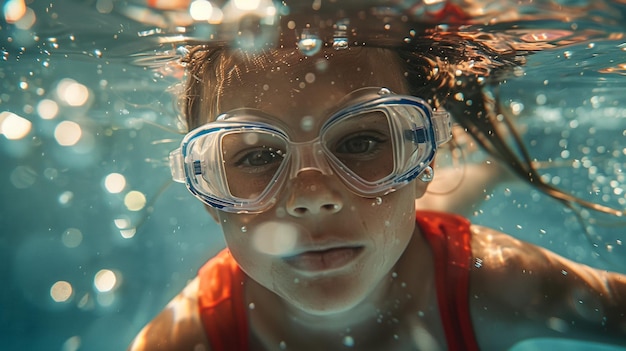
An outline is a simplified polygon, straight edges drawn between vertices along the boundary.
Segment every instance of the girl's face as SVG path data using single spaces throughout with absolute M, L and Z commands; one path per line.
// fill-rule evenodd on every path
M 407 246 L 415 228 L 414 200 L 424 194 L 425 186 L 421 181 L 414 182 L 388 195 L 378 198 L 365 198 L 352 193 L 335 174 L 323 174 L 317 170 L 306 170 L 289 180 L 278 194 L 274 206 L 260 214 L 235 214 L 209 209 L 223 227 L 227 245 L 244 272 L 251 278 L 301 311 L 316 315 L 325 315 L 348 310 L 367 300 L 381 284 L 388 281 L 389 274 Z M 240 82 L 225 86 L 219 101 L 219 110 L 224 112 L 243 107 L 259 109 L 274 117 L 275 123 L 288 131 L 292 142 L 308 141 L 317 137 L 320 127 L 338 106 L 343 97 L 361 87 L 386 87 L 396 93 L 406 93 L 404 73 L 393 55 L 388 52 L 375 49 L 358 50 L 332 51 L 313 57 L 290 58 L 291 64 L 281 63 L 254 72 L 238 71 Z

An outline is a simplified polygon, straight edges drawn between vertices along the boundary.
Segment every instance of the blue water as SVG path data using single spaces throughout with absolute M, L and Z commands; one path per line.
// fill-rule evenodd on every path
M 224 246 L 219 229 L 200 204 L 181 186 L 171 186 L 166 156 L 181 136 L 173 99 L 167 90 L 178 81 L 176 70 L 163 63 L 176 54 L 173 47 L 157 43 L 178 30 L 166 15 L 142 22 L 120 14 L 132 7 L 143 8 L 140 2 L 107 1 L 83 2 L 69 0 L 27 4 L 34 15 L 33 25 L 7 23 L 5 0 L 0 22 L 2 57 L 0 64 L 0 122 L 12 121 L 13 129 L 0 134 L 0 186 L 2 190 L 0 232 L 0 350 L 123 350 L 136 334 L 195 274 L 198 267 Z M 499 101 L 512 115 L 532 156 L 544 165 L 540 172 L 548 181 L 580 197 L 622 209 L 626 208 L 625 142 L 626 124 L 626 71 L 625 6 L 615 2 L 601 2 L 554 1 L 519 7 L 516 1 L 508 8 L 534 16 L 533 5 L 549 14 L 559 13 L 557 6 L 592 7 L 589 18 L 575 23 L 538 21 L 527 28 L 566 28 L 585 37 L 572 45 L 560 45 L 531 55 L 523 69 L 499 87 Z M 582 225 L 573 211 L 517 179 L 501 183 L 468 210 L 471 219 L 595 267 L 626 273 L 626 226 L 613 217 L 583 210 Z M 561 348 L 571 350 L 609 350 L 613 348 L 550 340 L 531 340 L 515 347 L 515 351 Z M 503 22 L 492 28 L 499 31 L 515 28 Z M 493 3 L 489 11 L 499 12 Z M 197 33 L 208 29 L 198 25 Z M 155 63 L 155 54 L 164 60 Z

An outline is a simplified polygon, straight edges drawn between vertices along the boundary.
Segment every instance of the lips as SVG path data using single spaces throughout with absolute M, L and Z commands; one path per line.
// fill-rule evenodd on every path
M 347 265 L 351 262 L 363 251 L 363 247 L 359 246 L 357 247 L 339 247 L 322 250 L 316 250 L 306 251 L 297 255 L 288 257 L 284 259 L 287 264 L 298 270 L 308 272 L 322 272 L 341 268 Z

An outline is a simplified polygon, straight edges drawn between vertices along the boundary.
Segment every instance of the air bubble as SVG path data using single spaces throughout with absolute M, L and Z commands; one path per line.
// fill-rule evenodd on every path
M 343 344 L 348 347 L 353 347 L 354 345 L 354 341 L 353 337 L 348 335 L 349 336 L 345 336 L 343 340 Z
M 314 118 L 311 116 L 304 116 L 301 120 L 300 126 L 303 131 L 308 132 L 312 130 L 314 123 Z
M 64 205 L 68 205 L 71 201 L 73 198 L 73 193 L 70 191 L 66 191 L 62 193 L 59 196 L 58 200 L 59 204 Z
M 475 261 L 474 265 L 477 269 L 478 268 L 482 267 L 483 263 L 483 260 L 479 258 L 476 258 Z
M 316 77 L 314 73 L 310 72 L 305 75 L 305 79 L 306 83 L 310 84 L 314 82 L 315 82 Z
M 348 39 L 344 37 L 336 37 L 338 38 L 334 38 L 332 46 L 335 50 L 340 50 L 347 49 L 349 45 Z
M 247 232 L 247 230 L 248 230 L 246 226 L 243 226 L 240 228 L 243 233 Z
M 299 41 L 297 45 L 300 52 L 306 56 L 312 56 L 316 54 L 320 51 L 323 44 L 322 40 L 316 35 L 308 33 L 308 31 L 303 32 Z

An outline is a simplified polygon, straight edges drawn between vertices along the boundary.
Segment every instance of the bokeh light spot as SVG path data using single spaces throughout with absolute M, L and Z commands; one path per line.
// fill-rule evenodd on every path
M 99 305 L 104 307 L 108 307 L 112 305 L 115 301 L 115 294 L 111 293 L 106 293 L 104 294 L 99 294 L 96 296 L 96 300 Z
M 131 191 L 124 197 L 124 203 L 128 210 L 133 211 L 138 211 L 144 208 L 146 204 L 146 198 L 144 194 L 138 191 Z
M 82 135 L 82 130 L 79 124 L 75 122 L 71 121 L 64 121 L 59 123 L 55 129 L 54 135 L 56 140 L 60 145 L 65 146 L 72 146 L 76 144 L 80 139 Z
M 94 281 L 94 285 L 99 292 L 108 292 L 112 290 L 116 287 L 117 281 L 118 280 L 116 275 L 113 271 L 106 269 L 102 269 L 95 274 Z
M 78 336 L 72 336 L 65 341 L 62 347 L 62 351 L 78 351 L 81 345 L 81 338 Z
M 106 14 L 110 13 L 114 8 L 114 5 L 112 0 L 97 0 L 96 5 L 96 9 L 97 9 L 99 13 Z
M 26 13 L 27 9 L 24 0 L 10 0 L 5 3 L 3 8 L 4 14 L 5 19 L 7 23 L 14 23 L 18 21 L 23 18 Z
M 126 178 L 122 174 L 116 173 L 111 173 L 105 177 L 104 185 L 107 191 L 113 194 L 119 193 L 123 191 L 126 185 Z
M 191 3 L 189 10 L 191 16 L 194 20 L 199 21 L 206 21 L 211 19 L 213 8 L 212 4 L 208 1 L 204 0 L 196 0 Z
M 31 28 L 36 22 L 36 15 L 34 11 L 30 8 L 26 7 L 26 10 L 24 14 L 19 20 L 15 22 L 15 26 L 20 29 L 25 30 L 27 30 Z
M 233 2 L 235 7 L 240 10 L 246 11 L 250 11 L 255 10 L 260 6 L 260 0 L 234 0 Z
M 66 78 L 60 81 L 57 86 L 56 91 L 59 98 L 70 106 L 80 106 L 84 105 L 87 101 L 89 97 L 89 92 L 88 88 L 84 85 L 79 83 L 72 79 Z
M 59 109 L 58 105 L 55 101 L 48 99 L 42 99 L 37 105 L 37 112 L 41 118 L 45 120 L 49 120 L 54 118 L 58 115 Z
M 136 229 L 134 228 L 130 228 L 128 229 L 121 229 L 120 231 L 120 235 L 125 239 L 131 239 L 136 233 Z
M 70 248 L 74 248 L 80 245 L 82 241 L 83 237 L 81 231 L 75 228 L 68 228 L 62 235 L 62 242 L 66 247 Z
M 66 191 L 62 193 L 59 196 L 58 200 L 59 204 L 64 205 L 68 205 L 71 201 L 73 198 L 73 193 L 70 191 Z
M 298 229 L 294 226 L 288 223 L 273 221 L 268 221 L 257 226 L 252 233 L 252 241 L 255 248 L 260 252 L 272 255 L 282 255 L 290 252 L 294 249 L 298 235 Z
M 0 131 L 7 139 L 12 140 L 16 140 L 24 138 L 30 131 L 32 127 L 32 123 L 28 120 L 14 113 L 6 111 L 2 111 L 4 112 L 0 112 Z
M 126 229 L 130 227 L 130 221 L 126 218 L 118 218 L 114 220 L 114 222 L 117 228 L 122 229 Z
M 65 302 L 70 299 L 73 293 L 73 289 L 71 284 L 65 281 L 58 281 L 53 284 L 50 290 L 50 294 L 52 298 L 55 302 Z
M 24 189 L 28 188 L 34 184 L 37 178 L 37 172 L 30 167 L 26 166 L 18 166 L 11 172 L 10 176 L 10 180 L 13 186 L 19 189 Z

